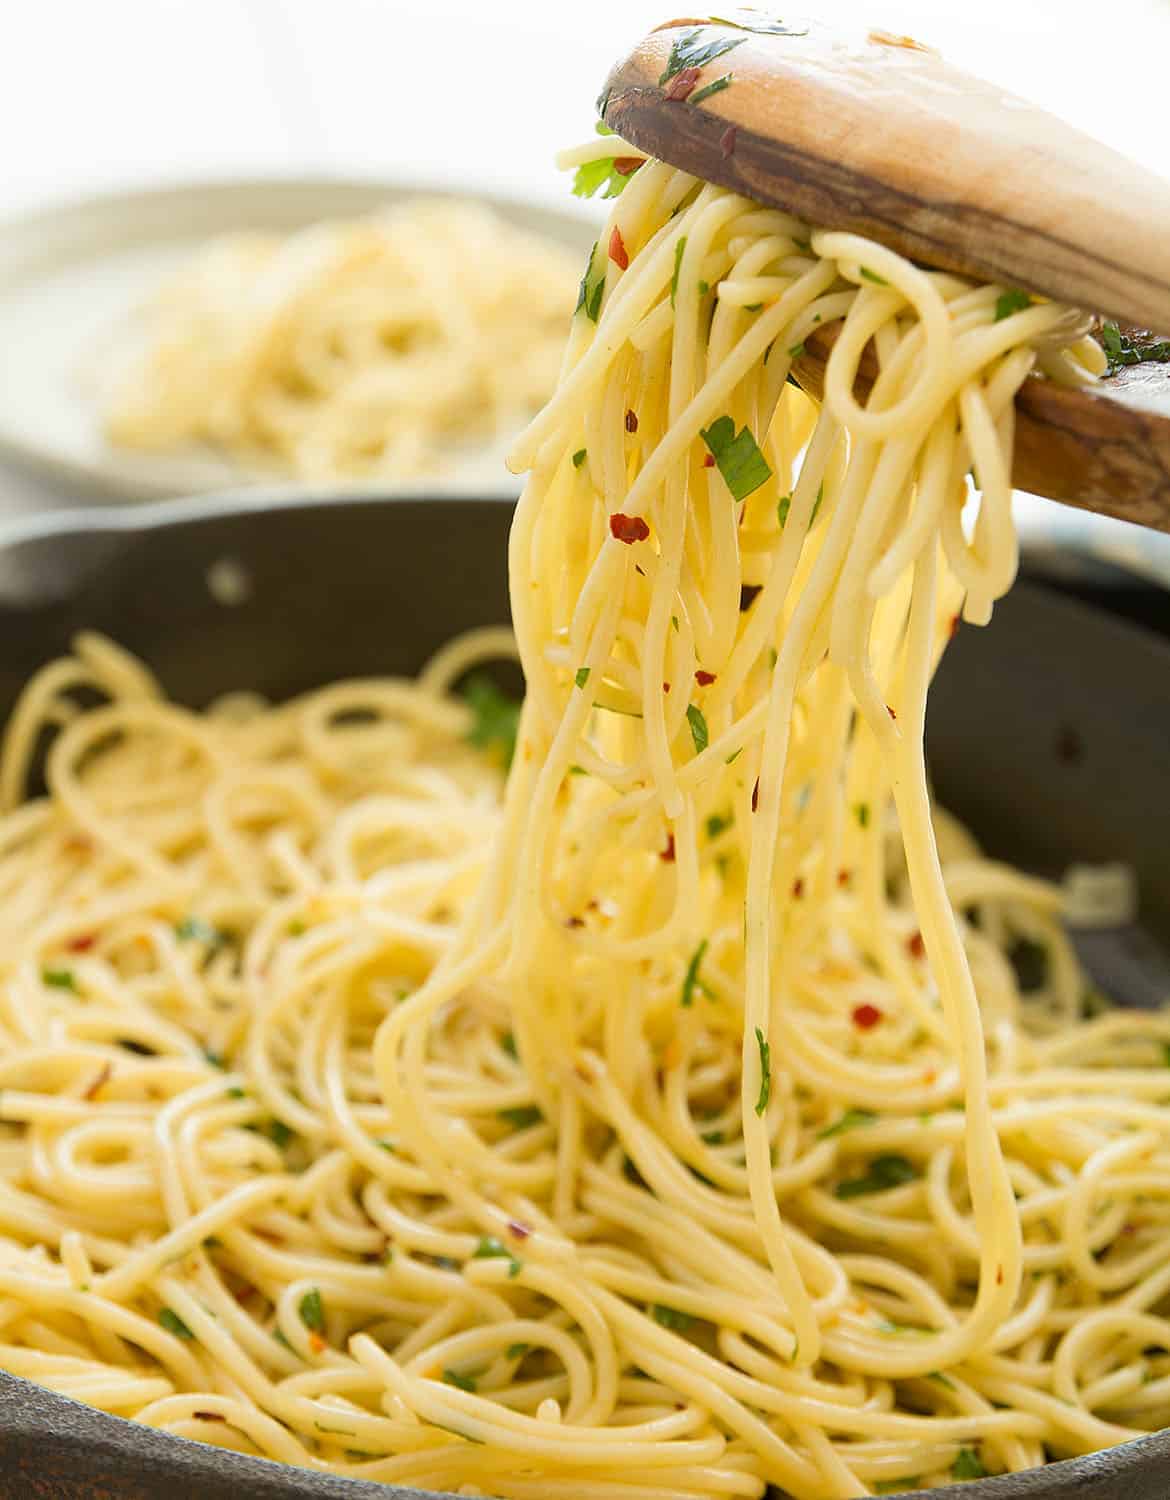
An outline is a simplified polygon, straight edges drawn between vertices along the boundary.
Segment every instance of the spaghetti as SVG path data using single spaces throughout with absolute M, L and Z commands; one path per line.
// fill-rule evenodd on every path
M 468 667 L 507 648 L 497 633 L 455 642 L 415 682 L 346 683 L 278 708 L 235 696 L 201 717 L 167 704 L 144 669 L 92 637 L 33 681 L 10 726 L 0 782 L 10 810 L 0 828 L 0 1366 L 158 1428 L 321 1470 L 468 1493 L 651 1500 L 764 1494 L 835 1500 L 1019 1470 L 1120 1442 L 1170 1419 L 1170 1016 L 1110 1012 L 1083 1020 L 1084 980 L 1061 927 L 1058 891 L 992 860 L 929 802 L 921 749 L 927 682 L 958 614 L 981 623 L 1016 571 L 1009 488 L 1013 395 L 1039 358 L 1063 379 L 1090 379 L 1100 360 L 1059 308 L 920 269 L 858 236 L 818 231 L 651 160 L 632 169 L 585 275 L 559 388 L 514 455 L 531 473 L 511 534 L 511 600 L 527 691 L 506 788 L 497 761 L 515 728 L 495 690 L 477 680 L 469 707 L 449 692 Z M 839 322 L 820 410 L 787 379 L 803 339 Z M 46 799 L 22 802 L 27 764 L 42 728 L 55 725 Z M 1024 943 L 1045 960 L 1024 994 L 1009 955 Z M 867 345 L 877 354 L 869 400 L 854 399 L 854 374 Z M 77 687 L 101 692 L 108 706 L 77 712 Z M 980 488 L 964 524 L 969 468 Z
M 404 478 L 445 472 L 476 446 L 509 439 L 554 389 L 575 277 L 574 255 L 564 247 L 510 224 L 486 205 L 456 200 L 420 199 L 395 206 L 364 220 L 318 223 L 289 236 L 244 232 L 214 240 L 161 289 L 145 313 L 145 346 L 112 393 L 106 416 L 107 434 L 119 446 L 156 451 L 205 442 L 245 465 L 309 479 Z

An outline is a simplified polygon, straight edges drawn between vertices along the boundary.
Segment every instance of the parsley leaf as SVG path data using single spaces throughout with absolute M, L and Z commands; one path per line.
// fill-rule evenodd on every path
M 981 1460 L 977 1450 L 968 1448 L 961 1448 L 952 1466 L 951 1472 L 953 1477 L 958 1480 L 971 1480 L 986 1477 L 988 1473 Z
M 822 1140 L 834 1137 L 873 1122 L 878 1117 L 874 1112 L 864 1109 L 850 1109 L 845 1112 L 835 1123 L 825 1128 L 818 1133 L 817 1139 Z
M 744 41 L 745 37 L 731 39 L 717 36 L 707 41 L 703 40 L 703 28 L 699 27 L 684 32 L 673 42 L 666 67 L 658 80 L 659 86 L 665 85 L 675 75 L 687 68 L 701 68 L 715 59 L 728 53 Z
M 163 1328 L 174 1336 L 186 1341 L 194 1340 L 195 1335 L 185 1322 L 169 1307 L 164 1307 L 160 1311 L 158 1321 Z
M 591 670 L 588 666 L 584 666 L 576 670 L 574 681 L 577 688 L 584 689 L 589 679 Z
M 709 731 L 704 715 L 696 705 L 692 704 L 687 706 L 686 715 L 689 724 L 696 753 L 700 753 L 707 748 L 709 741 Z
M 994 321 L 998 322 L 1010 316 L 1014 313 L 1029 308 L 1032 304 L 1030 295 L 1021 289 L 1009 289 L 1001 294 L 996 301 Z
M 78 993 L 78 987 L 72 970 L 47 968 L 42 970 L 42 982 L 49 987 L 69 990 L 74 993 Z
M 505 1108 L 498 1111 L 498 1117 L 511 1125 L 517 1130 L 528 1128 L 540 1122 L 544 1118 L 539 1106 L 531 1105 Z
M 581 448 L 572 454 L 572 460 L 574 468 L 579 468 L 584 464 L 587 454 L 587 448 Z
M 513 1059 L 518 1059 L 518 1050 L 514 1032 L 510 1030 L 502 1037 L 500 1045 L 502 1049 L 507 1055 Z
M 597 243 L 595 242 L 588 258 L 579 286 L 578 298 L 573 315 L 583 310 L 591 321 L 597 322 L 605 283 L 604 269 L 598 279 L 591 283 L 590 278 L 597 249 Z
M 918 1175 L 912 1163 L 903 1156 L 895 1154 L 883 1154 L 872 1159 L 865 1173 L 858 1177 L 841 1181 L 836 1186 L 835 1195 L 842 1200 L 885 1191 L 905 1184 L 915 1179 Z
M 777 514 L 779 527 L 782 531 L 785 526 L 791 506 L 791 502 L 792 498 L 790 494 L 781 497 L 778 503 Z
M 692 1316 L 678 1309 L 662 1304 L 653 1304 L 651 1311 L 654 1321 L 671 1331 L 682 1332 L 691 1326 L 694 1320 Z
M 718 418 L 709 428 L 701 430 L 701 437 L 714 458 L 721 474 L 735 500 L 743 500 L 767 481 L 772 472 L 749 429 L 745 426 L 736 434 L 732 417 L 725 415 Z
M 1108 321 L 1102 324 L 1099 337 L 1108 360 L 1107 375 L 1113 375 L 1122 367 L 1148 362 L 1155 363 L 1170 363 L 1170 340 L 1155 341 L 1148 339 L 1143 340 L 1139 330 L 1122 331 L 1116 322 Z
M 611 136 L 616 133 L 602 120 L 598 120 L 595 125 L 595 133 L 599 136 Z
M 712 814 L 707 817 L 705 826 L 707 837 L 713 840 L 734 823 L 733 814 Z
M 510 1260 L 509 1277 L 515 1277 L 522 1268 L 522 1262 L 497 1238 L 493 1236 L 484 1236 L 479 1241 L 473 1253 L 474 1259 L 503 1258 Z
M 875 284 L 884 286 L 889 284 L 887 280 L 867 267 L 861 265 L 860 270 L 860 274 L 862 278 Z
M 700 103 L 713 95 L 730 87 L 734 74 L 728 73 L 699 89 L 689 96 L 687 102 L 692 106 Z
M 609 156 L 596 159 L 582 164 L 575 172 L 572 189 L 573 195 L 589 198 L 595 196 L 601 188 L 605 188 L 601 195 L 603 199 L 615 198 L 621 194 L 630 179 L 628 175 L 622 174 L 615 169 L 615 157 Z
M 476 1392 L 477 1388 L 476 1380 L 470 1376 L 464 1375 L 451 1368 L 444 1368 L 442 1377 L 444 1382 L 461 1390 L 472 1393 Z
M 516 1359 L 521 1358 L 529 1352 L 531 1348 L 531 1344 L 524 1342 L 518 1342 L 509 1345 L 505 1352 L 507 1359 Z
M 760 1058 L 761 1078 L 759 1092 L 754 1111 L 758 1116 L 762 1116 L 766 1110 L 770 1099 L 771 1087 L 770 1054 L 770 1044 L 766 1041 L 760 1028 L 756 1026 L 755 1033 Z
M 175 926 L 175 935 L 181 941 L 197 941 L 210 946 L 218 946 L 225 941 L 224 935 L 210 923 L 195 915 L 189 915 Z
M 312 1288 L 301 1297 L 298 1309 L 301 1320 L 308 1329 L 319 1334 L 323 1332 L 325 1324 L 324 1309 L 320 1291 L 316 1288 Z
M 870 820 L 870 805 L 866 802 L 861 802 L 856 804 L 854 810 L 859 826 L 863 829 L 868 827 Z
M 490 676 L 479 671 L 468 678 L 460 693 L 474 714 L 473 723 L 467 737 L 471 745 L 493 752 L 502 762 L 505 768 L 509 767 L 515 751 L 521 705 L 502 692 Z
M 687 236 L 681 236 L 676 243 L 673 272 L 670 287 L 670 303 L 673 308 L 676 304 L 676 299 L 681 263 L 687 241 Z
M 708 946 L 708 939 L 703 939 L 692 955 L 684 976 L 679 1003 L 684 1007 L 692 1007 L 695 989 L 700 990 L 704 995 L 711 996 L 711 990 L 699 976 L 699 969 Z

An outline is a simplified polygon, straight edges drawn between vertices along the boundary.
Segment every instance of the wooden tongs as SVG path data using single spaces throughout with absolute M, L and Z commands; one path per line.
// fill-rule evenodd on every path
M 813 23 L 746 10 L 670 22 L 655 30 L 612 70 L 598 105 L 608 126 L 640 149 L 693 174 L 820 225 L 863 233 L 926 265 L 1040 294 L 1121 324 L 1121 355 L 1132 359 L 1157 345 L 1149 330 L 1170 331 L 1170 184 L 1040 109 L 956 68 L 913 39 L 875 30 L 851 38 Z M 1157 358 L 1123 366 L 1090 388 L 1068 388 L 1038 377 L 1027 379 L 1018 396 L 1014 481 L 1019 487 L 1076 506 L 1170 532 L 1170 347 Z M 794 372 L 801 383 L 818 392 L 830 344 L 824 335 L 810 341 Z

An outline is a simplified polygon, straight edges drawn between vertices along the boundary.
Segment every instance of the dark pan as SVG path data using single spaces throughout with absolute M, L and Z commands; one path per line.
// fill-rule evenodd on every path
M 82 628 L 100 629 L 145 658 L 177 700 L 198 706 L 226 689 L 253 688 L 277 698 L 344 676 L 412 672 L 448 637 L 468 627 L 507 620 L 504 548 L 511 507 L 504 501 L 262 500 L 245 498 L 91 513 L 42 522 L 0 550 L 0 716 L 6 716 L 24 679 Z M 1033 582 L 1023 582 L 999 607 L 988 631 L 962 630 L 946 658 L 932 702 L 929 731 L 933 772 L 941 799 L 974 827 L 991 850 L 1045 873 L 1057 872 L 1074 859 L 1124 858 L 1140 873 L 1145 928 L 1170 937 L 1170 864 L 1165 807 L 1170 781 L 1170 646 L 1152 632 Z M 13 1500 L 354 1500 L 419 1493 L 299 1471 L 149 1431 L 0 1374 L 0 1496 Z M 972 1500 L 1166 1500 L 1170 1493 L 1169 1432 L 1098 1455 L 930 1494 Z

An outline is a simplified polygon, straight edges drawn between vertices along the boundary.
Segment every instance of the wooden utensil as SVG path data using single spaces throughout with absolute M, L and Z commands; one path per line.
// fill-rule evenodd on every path
M 803 20 L 781 21 L 753 11 L 732 11 L 719 18 L 674 20 L 652 32 L 612 70 L 598 105 L 608 126 L 640 149 L 689 172 L 821 225 L 864 233 L 924 264 L 1035 292 L 1143 330 L 1170 330 L 1170 184 L 1053 116 L 955 67 L 914 40 L 875 30 L 852 37 Z M 1014 481 L 1022 488 L 1073 505 L 1170 532 L 1170 363 L 1140 363 L 1122 369 L 1089 388 L 1065 388 L 1039 378 L 1027 380 L 1018 397 Z M 818 393 L 830 342 L 825 335 L 810 341 L 795 375 Z

